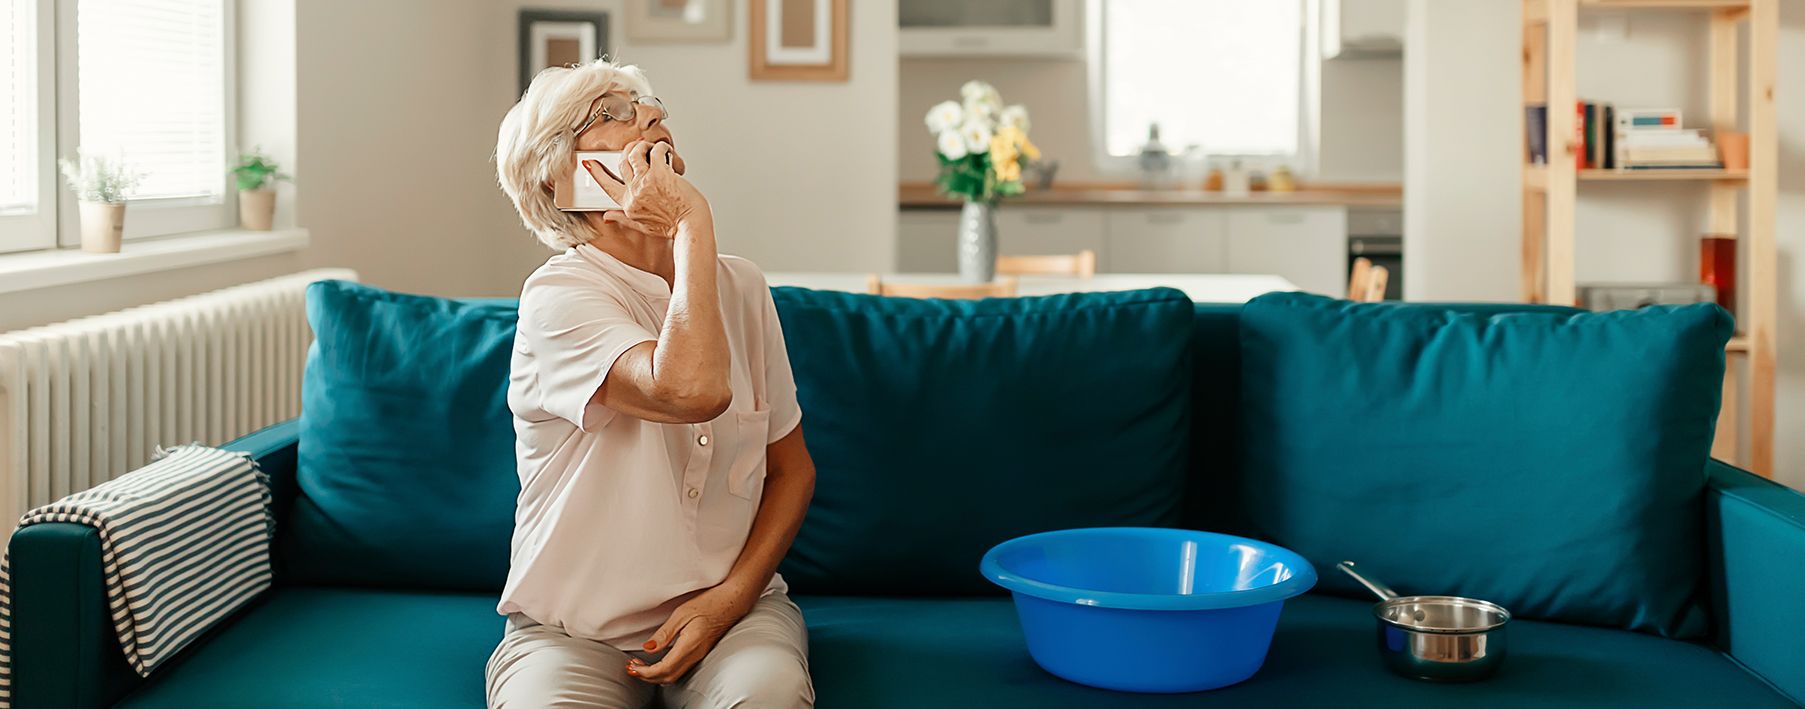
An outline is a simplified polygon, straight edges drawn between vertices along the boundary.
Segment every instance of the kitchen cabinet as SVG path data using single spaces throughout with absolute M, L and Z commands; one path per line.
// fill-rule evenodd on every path
M 1348 208 L 1340 206 L 1105 206 L 1005 205 L 997 211 L 1000 255 L 1069 254 L 1089 248 L 1098 252 L 1099 271 L 1112 273 L 1267 274 L 1281 276 L 1306 291 L 1337 296 L 1346 295 Z M 903 272 L 956 272 L 956 245 L 959 211 L 943 209 L 903 209 L 899 214 L 897 271 Z
M 1098 270 L 1109 270 L 1105 246 L 1105 218 L 1102 210 L 1090 208 L 1048 207 L 1016 207 L 1005 204 L 997 210 L 999 255 L 1047 255 L 1074 254 L 1087 249 L 1098 252 Z
M 1229 273 L 1222 209 L 1151 207 L 1111 209 L 1106 215 L 1107 243 L 1104 254 L 1108 271 L 1130 273 Z
M 1322 56 L 1326 58 L 1349 57 L 1396 57 L 1402 55 L 1406 18 L 1405 0 L 1323 0 L 1321 14 Z
M 1305 291 L 1336 296 L 1345 296 L 1347 275 L 1346 238 L 1346 209 L 1337 207 L 1289 207 L 1285 208 L 1237 208 L 1225 210 L 1227 241 L 1227 259 L 1230 271 L 1237 273 L 1266 273 L 1282 276 Z
M 899 212 L 896 249 L 897 253 L 896 271 L 906 273 L 957 272 L 956 242 L 959 211 L 955 209 L 905 210 Z
M 979 2 L 964 0 L 898 0 L 899 51 L 902 57 L 1028 57 L 1080 59 L 1083 53 L 1083 0 L 986 0 Z
M 1085 249 L 1096 251 L 1099 256 L 1099 269 L 1107 269 L 1104 242 L 1105 225 L 1102 210 L 1085 208 L 1045 207 L 1013 207 L 1006 203 L 997 209 L 998 254 L 1005 255 L 1073 254 Z M 957 272 L 957 231 L 960 211 L 954 209 L 907 209 L 899 211 L 896 271 L 907 273 Z

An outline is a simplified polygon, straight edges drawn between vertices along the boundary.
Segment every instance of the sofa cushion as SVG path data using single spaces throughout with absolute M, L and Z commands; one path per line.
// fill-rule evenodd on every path
M 1719 399 L 1730 317 L 1717 306 L 1660 307 L 1611 313 L 1514 313 L 1485 316 L 1418 304 L 1355 304 L 1302 294 L 1266 295 L 1247 304 L 1241 315 L 1243 469 L 1235 495 L 1242 529 L 1298 551 L 1322 568 L 1350 558 L 1404 592 L 1456 594 L 1491 599 L 1525 618 L 1554 618 L 1690 637 L 1702 634 L 1702 491 Z M 1324 589 L 1362 595 L 1352 581 L 1324 573 Z
M 518 485 L 512 423 L 505 397 L 517 309 L 508 301 L 461 301 L 395 293 L 343 281 L 323 281 L 309 286 L 307 311 L 316 339 L 309 352 L 303 384 L 296 480 L 298 494 L 281 537 L 282 572 L 293 581 L 398 585 L 498 591 L 505 578 Z
M 781 571 L 794 589 L 816 593 L 961 594 L 998 592 L 976 572 L 980 556 L 992 545 L 1023 534 L 1067 527 L 1123 525 L 1162 526 L 1177 523 L 1188 449 L 1192 302 L 1172 289 L 975 301 L 915 300 L 776 287 L 775 296 L 803 409 L 805 434 L 818 472 L 813 503 Z
M 1510 658 L 1499 676 L 1485 683 L 1442 686 L 1395 677 L 1382 668 L 1375 651 L 1369 603 L 1310 594 L 1287 602 L 1265 667 L 1246 683 L 1201 695 L 1139 695 L 1105 692 L 1065 682 L 1037 668 L 1026 653 L 1013 607 L 1007 598 L 796 597 L 809 625 L 811 669 L 820 706 L 910 709 L 939 706 L 1037 707 L 1195 707 L 1206 696 L 1208 705 L 1226 707 L 1320 706 L 1603 707 L 1691 706 L 1792 707 L 1786 699 L 1706 646 L 1613 630 L 1530 621 L 1512 622 Z M 118 706 L 134 709 L 201 709 L 349 707 L 447 709 L 484 706 L 484 667 L 504 629 L 492 595 L 367 589 L 281 587 L 237 621 L 169 663 Z
M 504 619 L 495 613 L 495 594 L 283 586 L 233 624 L 157 671 L 145 685 L 118 704 L 133 709 L 241 709 L 245 707 L 311 709 L 319 707 L 477 709 L 484 707 L 484 667 L 503 633 Z
M 1270 707 L 1362 706 L 1497 708 L 1538 707 L 1792 707 L 1790 702 L 1710 647 L 1617 630 L 1532 621 L 1514 621 L 1510 626 L 1510 655 L 1499 676 L 1475 684 L 1434 684 L 1393 676 L 1379 663 L 1369 602 L 1310 594 L 1286 602 L 1266 665 L 1246 683 L 1201 694 L 1141 695 L 1108 692 L 1066 682 L 1041 670 L 1027 654 L 1012 605 L 1007 598 L 931 599 L 859 597 L 798 597 L 810 629 L 811 665 L 819 705 L 880 709 L 955 706 L 1063 708 Z

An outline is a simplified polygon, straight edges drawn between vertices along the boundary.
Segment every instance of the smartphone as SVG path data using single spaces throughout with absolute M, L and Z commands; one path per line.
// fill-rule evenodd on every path
M 562 211 L 579 212 L 613 210 L 620 210 L 622 206 L 606 193 L 582 163 L 587 160 L 595 160 L 617 177 L 623 177 L 620 168 L 624 153 L 600 151 L 577 151 L 571 170 L 554 175 L 554 206 Z

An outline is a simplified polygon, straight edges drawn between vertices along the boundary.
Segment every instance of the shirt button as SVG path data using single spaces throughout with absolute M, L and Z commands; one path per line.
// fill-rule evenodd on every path
M 699 496 L 699 490 L 693 487 L 690 487 L 686 495 L 693 500 Z
M 708 445 L 710 441 L 710 437 L 705 434 L 699 436 L 697 440 L 699 445 L 704 447 Z

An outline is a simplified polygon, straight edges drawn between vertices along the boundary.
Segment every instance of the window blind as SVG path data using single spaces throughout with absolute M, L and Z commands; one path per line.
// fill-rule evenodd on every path
M 0 215 L 35 213 L 39 191 L 37 181 L 38 171 L 37 83 L 35 2 L 14 1 L 0 6 Z
M 1104 37 L 1103 82 L 1105 147 L 1112 156 L 1136 155 L 1146 140 L 1150 123 L 1159 123 L 1162 143 L 1171 150 L 1199 144 L 1207 154 L 1288 155 L 1298 151 L 1301 104 L 1302 4 L 1296 0 L 1110 0 L 1102 4 Z
M 226 187 L 224 39 L 224 0 L 79 0 L 77 25 L 80 144 L 87 153 L 122 158 L 144 177 L 131 199 L 222 198 Z

